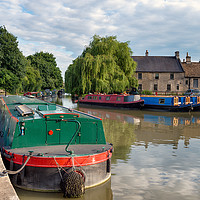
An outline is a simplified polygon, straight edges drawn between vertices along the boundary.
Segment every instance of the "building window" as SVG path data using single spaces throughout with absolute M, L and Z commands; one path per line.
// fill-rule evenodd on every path
M 155 73 L 155 79 L 159 79 L 159 73 Z
M 188 80 L 187 81 L 186 79 L 185 84 L 188 85 Z
M 141 91 L 142 89 L 142 84 L 139 84 L 138 86 L 138 90 Z
M 170 79 L 173 80 L 174 80 L 174 73 L 171 73 L 170 75 Z
M 142 79 L 142 73 L 138 73 L 138 79 Z
M 158 85 L 156 84 L 154 84 L 154 91 L 157 91 L 158 89 Z
M 193 79 L 193 88 L 198 88 L 198 79 Z
M 179 84 L 177 84 L 177 91 L 179 91 Z
M 167 84 L 167 91 L 171 91 L 171 84 Z

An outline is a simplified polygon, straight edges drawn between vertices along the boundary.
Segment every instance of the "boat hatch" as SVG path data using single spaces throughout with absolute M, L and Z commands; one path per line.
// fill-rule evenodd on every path
M 33 115 L 34 113 L 34 112 L 31 108 L 24 104 L 25 105 L 20 105 L 15 107 L 18 112 L 19 112 L 21 116 Z
M 52 110 L 56 110 L 56 105 L 52 105 L 48 104 L 50 105 L 39 105 L 38 108 L 39 111 L 43 111 Z

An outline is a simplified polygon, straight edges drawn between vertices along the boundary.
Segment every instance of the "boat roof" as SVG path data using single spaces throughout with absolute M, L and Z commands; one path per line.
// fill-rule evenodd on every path
M 102 93 L 98 93 L 96 94 L 88 94 L 85 96 L 133 96 L 133 95 L 125 93 L 119 94 L 108 94 Z
M 29 98 L 25 96 L 21 96 L 15 95 L 17 96 L 11 96 L 1 97 L 2 103 L 6 106 L 8 111 L 12 117 L 14 117 L 17 121 L 20 120 L 26 120 L 44 118 L 48 116 L 48 118 L 52 118 L 56 115 L 62 115 L 63 118 L 75 117 L 84 118 L 96 119 L 101 120 L 100 118 L 75 110 L 71 109 L 49 102 L 37 99 L 38 98 Z

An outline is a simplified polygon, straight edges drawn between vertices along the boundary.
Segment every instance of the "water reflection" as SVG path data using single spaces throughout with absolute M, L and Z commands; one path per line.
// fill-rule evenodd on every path
M 79 109 L 88 113 L 93 114 L 102 118 L 106 135 L 108 141 L 114 143 L 114 153 L 112 159 L 112 188 L 114 199 L 135 199 L 139 200 L 160 199 L 182 199 L 184 200 L 199 199 L 200 192 L 200 175 L 199 171 L 200 161 L 199 155 L 200 147 L 200 134 L 199 130 L 200 126 L 200 113 L 175 113 L 144 111 L 96 109 L 78 107 Z
M 95 200 L 112 200 L 113 198 L 113 196 L 111 188 L 111 180 L 110 180 L 105 183 L 94 188 L 87 189 L 84 195 L 80 198 L 70 198 L 70 200 Z M 53 200 L 60 199 L 58 200 L 64 199 L 62 193 L 47 193 L 33 192 L 24 190 L 17 188 L 15 188 L 18 195 L 19 195 L 20 199 L 21 200 L 37 200 L 35 199 L 45 200 L 43 199 Z

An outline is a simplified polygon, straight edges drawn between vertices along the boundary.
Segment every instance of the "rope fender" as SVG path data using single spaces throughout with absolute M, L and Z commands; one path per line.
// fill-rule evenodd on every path
M 86 175 L 84 171 L 80 168 L 78 168 L 74 167 L 74 161 L 72 157 L 73 163 L 73 167 L 68 168 L 67 170 L 61 167 L 56 160 L 55 156 L 54 159 L 57 165 L 58 171 L 60 175 L 61 178 L 60 187 L 64 195 L 63 195 L 64 197 L 73 198 L 81 197 L 85 192 L 85 185 Z
M 76 169 L 72 167 L 71 166 L 62 176 L 62 178 L 60 183 L 60 187 L 63 193 L 64 193 L 63 197 L 74 198 L 81 197 L 85 192 L 85 177 L 86 179 L 85 172 L 81 169 Z

